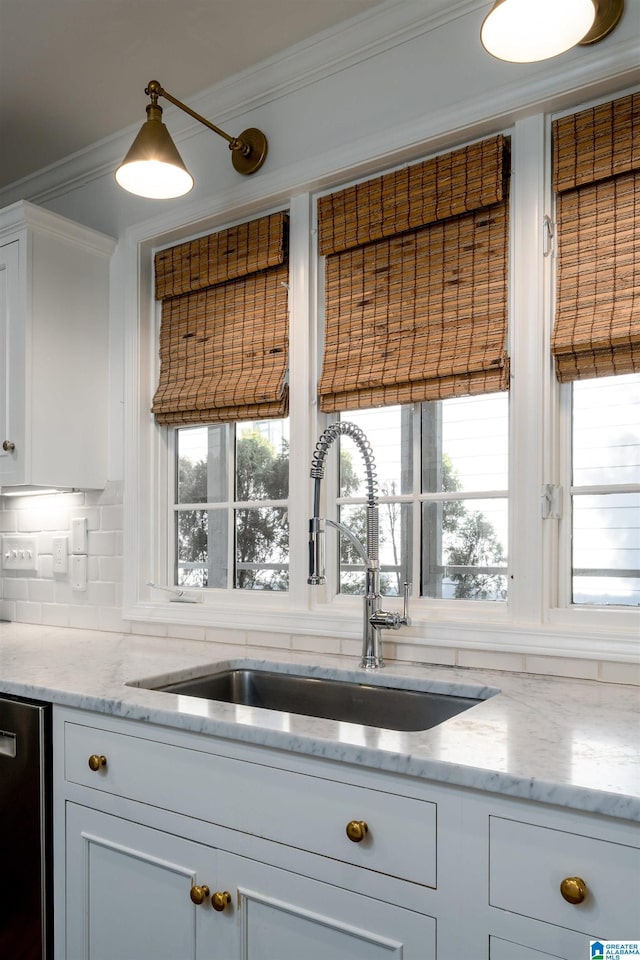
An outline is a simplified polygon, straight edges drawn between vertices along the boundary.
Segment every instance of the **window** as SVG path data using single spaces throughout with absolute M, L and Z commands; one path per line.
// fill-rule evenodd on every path
M 572 496 L 572 599 L 573 604 L 639 606 L 640 599 L 640 375 L 632 375 L 578 381 L 573 385 Z
M 602 230 L 614 230 L 609 204 L 623 200 L 624 236 L 637 251 L 637 224 L 628 221 L 628 197 L 639 174 L 629 170 L 595 184 L 563 185 L 559 214 L 544 176 L 553 139 L 540 117 L 528 117 L 478 151 L 486 173 L 490 158 L 495 177 L 483 206 L 463 212 L 465 230 L 453 229 L 451 216 L 422 226 L 401 223 L 400 234 L 367 239 L 378 228 L 375 197 L 362 206 L 349 186 L 330 194 L 298 193 L 289 204 L 292 244 L 286 247 L 287 273 L 274 282 L 291 334 L 266 348 L 279 363 L 274 402 L 283 403 L 282 383 L 292 392 L 290 410 L 238 412 L 230 419 L 177 420 L 159 428 L 139 506 L 150 496 L 155 509 L 140 509 L 140 580 L 206 588 L 203 605 L 183 607 L 168 615 L 222 627 L 284 631 L 292 638 L 315 632 L 334 637 L 348 624 L 349 637 L 360 631 L 363 561 L 347 538 L 327 530 L 327 586 L 311 589 L 307 586 L 308 532 L 313 486 L 309 473 L 313 447 L 327 424 L 338 418 L 355 422 L 369 439 L 376 461 L 379 493 L 381 586 L 387 609 L 398 610 L 404 581 L 414 584 L 409 641 L 576 654 L 598 647 L 623 659 L 638 636 L 634 616 L 640 602 L 640 373 L 633 369 L 637 322 L 637 253 L 630 256 Z M 349 437 L 342 437 L 328 457 L 321 513 L 346 525 L 363 541 L 366 492 L 361 455 Z M 353 209 L 367 238 L 361 246 L 323 254 L 320 225 L 316 250 L 314 216 L 319 200 L 345 190 L 344 217 Z M 566 231 L 577 208 L 581 227 L 595 209 L 598 235 L 616 261 L 600 257 L 584 277 L 582 252 Z M 426 298 L 429 318 L 437 315 L 435 284 L 420 286 L 439 263 L 446 296 L 444 319 L 426 351 L 428 363 L 421 365 L 420 315 Z M 179 355 L 191 370 L 191 349 L 210 332 L 188 328 L 189 317 L 165 355 Z M 539 215 L 546 210 L 557 223 L 554 256 L 544 256 Z M 456 393 L 464 345 L 475 364 L 472 383 Z M 394 171 L 395 197 L 407 186 L 411 217 L 416 183 L 402 171 Z M 468 307 L 474 322 L 482 316 L 480 334 L 467 325 L 462 344 L 455 312 Z M 356 356 L 364 361 L 365 389 L 344 374 Z M 153 490 L 152 462 L 165 464 L 166 489 Z M 328 343 L 333 375 L 316 390 L 316 375 L 327 355 Z M 139 617 L 148 619 L 151 601 L 161 607 L 162 596 L 141 595 Z M 607 330 L 626 344 L 623 353 L 599 337 Z M 511 151 L 517 176 L 505 190 L 505 174 Z M 596 208 L 571 194 L 586 189 L 598 198 Z M 327 276 L 337 296 L 328 306 L 323 293 Z M 185 320 L 174 304 L 163 308 L 163 316 Z M 611 309 L 611 287 L 601 281 L 609 273 L 618 285 Z M 623 336 L 601 319 L 623 320 Z M 279 348 L 290 346 L 291 358 L 285 366 Z M 433 167 L 426 161 L 419 165 L 426 179 Z M 410 380 L 400 378 L 410 355 Z M 604 369 L 608 357 L 623 368 Z M 442 253 L 455 236 L 455 253 Z M 546 509 L 550 489 L 558 500 Z M 585 362 L 585 377 L 572 375 Z M 363 343 L 362 325 L 373 337 Z M 326 330 L 335 317 L 342 327 Z M 269 330 L 269 308 L 261 323 Z M 211 335 L 221 336 L 217 319 Z
M 268 420 L 177 429 L 175 433 L 177 465 L 175 515 L 176 581 L 178 585 L 251 590 L 284 591 L 288 589 L 289 569 L 288 489 L 289 485 L 288 420 Z
M 507 599 L 508 488 L 508 394 L 504 393 L 427 402 L 423 404 L 352 411 L 341 416 L 359 425 L 371 443 L 377 463 L 380 498 L 380 556 L 382 593 L 388 595 L 400 595 L 404 580 L 419 585 L 419 595 L 427 598 L 503 601 Z M 364 542 L 366 514 L 358 497 L 364 480 L 357 451 L 348 437 L 341 437 L 339 519 Z M 348 540 L 340 538 L 340 592 L 363 592 L 362 562 Z
M 640 419 L 640 279 L 637 268 L 637 251 L 640 238 L 640 155 L 637 148 L 640 131 L 640 94 L 633 94 L 557 119 L 553 125 L 553 170 L 558 226 L 558 259 L 556 312 L 552 342 L 558 381 L 572 383 L 571 492 L 571 602 L 584 606 L 606 605 L 637 606 L 640 601 L 639 574 L 640 439 L 637 432 Z

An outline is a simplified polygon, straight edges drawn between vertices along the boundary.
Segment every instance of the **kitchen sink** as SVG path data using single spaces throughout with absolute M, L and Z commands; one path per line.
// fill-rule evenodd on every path
M 204 676 L 167 683 L 142 682 L 135 685 L 185 696 L 223 702 L 400 731 L 419 731 L 429 729 L 483 701 L 484 698 L 396 687 L 356 681 L 285 673 L 251 667 L 224 669 Z

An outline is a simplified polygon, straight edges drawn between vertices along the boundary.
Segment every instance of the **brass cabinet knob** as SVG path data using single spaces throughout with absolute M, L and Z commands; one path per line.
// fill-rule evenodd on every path
M 99 770 L 107 765 L 107 760 L 106 756 L 102 755 L 92 754 L 88 760 L 88 764 L 91 770 L 95 772 Z
M 193 903 L 197 905 L 201 904 L 209 897 L 210 891 L 209 887 L 206 885 L 193 885 L 190 890 L 190 898 Z
M 368 832 L 368 824 L 362 820 L 351 820 L 346 827 L 346 833 L 348 837 L 352 842 L 357 843 L 362 841 Z
M 560 887 L 561 895 L 568 903 L 575 904 L 582 903 L 586 897 L 588 892 L 586 883 L 581 877 L 569 877 L 562 880 Z
M 231 902 L 231 894 L 227 891 L 222 892 L 215 892 L 212 896 L 212 905 L 215 911 L 222 912 Z
M 2 445 L 3 450 L 6 452 L 13 452 L 15 449 L 15 443 L 11 442 L 13 441 L 5 440 Z

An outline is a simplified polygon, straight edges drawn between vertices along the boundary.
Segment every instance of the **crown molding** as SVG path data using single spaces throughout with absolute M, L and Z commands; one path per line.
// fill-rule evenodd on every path
M 189 106 L 223 127 L 227 120 L 259 108 L 294 91 L 336 73 L 423 34 L 485 5 L 482 0 L 389 0 L 381 6 L 322 32 L 215 85 L 190 99 Z M 143 119 L 141 111 L 141 121 L 0 189 L 0 208 L 21 198 L 42 204 L 111 173 L 127 151 Z M 200 132 L 201 125 L 170 105 L 163 106 L 166 118 L 170 119 L 173 140 L 179 143 Z

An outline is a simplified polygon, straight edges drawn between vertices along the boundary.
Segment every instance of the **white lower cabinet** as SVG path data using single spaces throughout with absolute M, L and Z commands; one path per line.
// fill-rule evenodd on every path
M 490 937 L 490 960 L 562 960 L 557 955 L 553 956 L 525 946 L 498 938 Z M 588 954 L 585 955 L 586 960 L 588 960 Z
M 66 885 L 66 960 L 289 960 L 378 960 L 435 960 L 435 920 L 265 864 L 73 803 L 66 803 L 67 880 Z M 192 892 L 202 903 L 192 903 Z
M 590 939 L 632 939 L 639 936 L 640 842 L 638 824 L 298 754 L 64 708 L 54 708 L 54 844 L 55 960 L 528 960 L 588 960 Z
M 191 960 L 207 955 L 198 951 L 198 943 L 204 940 L 204 908 L 195 908 L 190 899 L 190 888 L 200 880 L 201 872 L 209 874 L 213 869 L 212 853 L 187 840 L 73 803 L 66 803 L 66 957 L 70 960 Z

